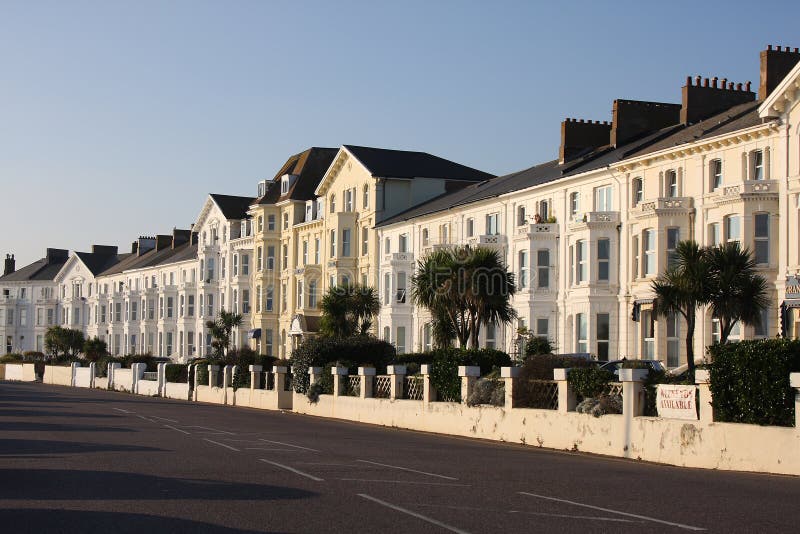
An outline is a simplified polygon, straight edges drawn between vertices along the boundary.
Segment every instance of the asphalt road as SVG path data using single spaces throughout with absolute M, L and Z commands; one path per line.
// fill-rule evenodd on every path
M 0 382 L 0 533 L 46 532 L 105 533 L 207 532 L 218 533 L 282 532 L 408 533 L 447 532 L 491 533 L 506 532 L 798 532 L 800 520 L 800 478 L 685 469 L 589 455 L 383 428 L 291 414 L 140 397 L 121 393 L 30 384 Z

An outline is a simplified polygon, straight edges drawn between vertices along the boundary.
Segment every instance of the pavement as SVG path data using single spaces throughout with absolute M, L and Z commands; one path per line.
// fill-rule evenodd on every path
M 137 396 L 122 393 L 0 381 L 0 533 L 77 533 L 326 533 L 375 533 L 696 532 L 797 532 L 800 528 L 800 478 L 794 477 L 680 468 L 585 454 L 393 429 L 274 411 L 253 410 Z

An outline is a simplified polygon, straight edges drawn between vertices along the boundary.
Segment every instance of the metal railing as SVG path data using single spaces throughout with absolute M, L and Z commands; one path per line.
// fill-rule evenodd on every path
M 157 381 L 158 379 L 158 372 L 144 372 L 143 375 L 142 379 L 144 380 L 153 381 Z

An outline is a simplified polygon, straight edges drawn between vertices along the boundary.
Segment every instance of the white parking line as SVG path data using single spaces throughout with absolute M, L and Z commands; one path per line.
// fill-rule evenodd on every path
M 222 443 L 218 442 L 205 438 L 203 438 L 204 440 L 213 444 L 215 444 L 237 452 L 241 451 L 238 449 Z
M 112 408 L 112 409 L 120 412 L 132 414 L 136 412 L 134 412 L 122 409 L 116 408 Z
M 320 482 L 325 480 L 315 476 L 296 469 L 289 466 L 268 460 L 264 459 L 258 459 L 261 461 L 272 465 L 289 471 L 312 480 Z
M 150 416 L 150 417 L 164 421 L 172 422 L 173 423 L 177 423 L 178 421 L 173 419 L 165 418 L 157 416 Z
M 662 520 L 646 516 L 629 513 L 601 507 L 585 504 L 573 501 L 546 496 L 525 492 L 518 492 L 519 494 L 537 498 L 559 502 L 587 508 L 639 519 L 676 527 L 688 530 L 699 531 L 705 531 L 705 528 L 693 526 L 672 522 Z
M 448 480 L 460 480 L 457 478 L 451 477 L 443 475 L 427 472 L 417 470 L 405 467 L 398 466 L 386 464 L 370 461 L 358 459 L 357 462 L 366 463 L 379 466 L 402 470 L 419 474 L 440 478 Z
M 358 496 L 389 508 L 422 520 L 450 531 L 460 534 L 469 534 L 468 532 L 457 528 L 437 520 L 412 511 L 365 494 L 358 494 Z
M 261 447 L 245 447 L 245 450 L 259 450 L 263 451 L 284 452 L 299 452 L 294 450 L 289 449 L 271 448 Z
M 487 512 L 530 515 L 536 516 L 592 520 L 625 523 L 644 523 L 644 521 L 635 521 L 631 519 L 627 519 L 598 516 L 590 516 L 563 514 L 540 512 L 535 512 L 515 510 L 504 510 L 489 508 L 450 505 L 428 504 L 420 504 L 414 506 L 441 508 L 457 510 L 466 510 L 472 512 Z
M 200 429 L 209 431 L 222 434 L 235 435 L 237 435 L 235 433 L 216 429 L 208 427 L 200 426 L 191 426 L 185 425 L 185 428 L 196 429 Z
M 338 480 L 347 481 L 367 482 L 374 483 L 403 484 L 418 485 L 443 486 L 458 487 L 470 487 L 470 485 L 466 484 L 447 483 L 431 482 L 409 481 L 392 480 L 372 479 L 350 478 L 341 478 Z
M 268 440 L 266 439 L 260 438 L 260 441 L 262 441 L 275 444 L 287 446 L 291 447 L 310 451 L 315 452 L 320 452 L 319 450 L 311 448 L 300 446 L 282 442 Z
M 181 432 L 185 434 L 191 434 L 191 433 L 184 430 L 170 425 L 164 424 L 164 428 L 165 427 Z
M 137 415 L 135 416 L 141 419 L 145 420 L 152 423 L 156 423 L 158 422 L 141 415 Z

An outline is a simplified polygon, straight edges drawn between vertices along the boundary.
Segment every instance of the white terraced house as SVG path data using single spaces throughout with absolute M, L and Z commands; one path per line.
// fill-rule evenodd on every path
M 760 273 L 768 279 L 771 304 L 757 328 L 737 326 L 730 339 L 778 336 L 800 337 L 800 242 L 798 212 L 800 205 L 800 163 L 798 50 L 769 49 L 761 53 L 761 82 L 758 96 L 746 85 L 715 79 L 687 79 L 680 104 L 615 100 L 610 122 L 567 119 L 562 124 L 558 159 L 460 190 L 407 211 L 380 223 L 382 310 L 377 324 L 384 337 L 407 351 L 431 348 L 430 316 L 403 297 L 417 260 L 436 247 L 468 244 L 497 248 L 516 275 L 519 290 L 512 300 L 520 318 L 518 324 L 483 328 L 480 344 L 513 352 L 518 350 L 517 328 L 522 326 L 553 341 L 560 353 L 591 353 L 600 358 L 658 358 L 672 368 L 685 363 L 684 322 L 680 317 L 655 318 L 652 312 L 651 281 L 669 265 L 677 242 L 690 238 L 706 246 L 734 240 L 753 251 Z M 718 323 L 706 309 L 700 314 L 694 342 L 697 356 L 720 335 Z

